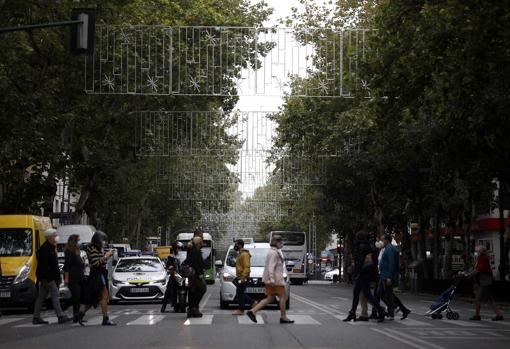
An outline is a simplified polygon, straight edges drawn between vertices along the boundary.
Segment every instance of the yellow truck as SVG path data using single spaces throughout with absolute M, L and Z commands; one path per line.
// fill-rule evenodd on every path
M 39 248 L 45 241 L 45 231 L 52 227 L 51 220 L 47 217 L 42 217 L 31 215 L 0 215 L 0 308 L 23 307 L 32 308 L 36 297 L 36 284 L 37 252 Z

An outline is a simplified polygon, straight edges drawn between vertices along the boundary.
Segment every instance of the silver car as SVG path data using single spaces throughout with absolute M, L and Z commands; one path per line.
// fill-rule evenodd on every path
M 112 275 L 112 280 L 110 290 L 110 298 L 112 301 L 129 300 L 150 300 L 163 299 L 168 282 L 169 277 L 162 262 L 158 257 L 146 256 L 137 256 L 135 257 L 127 257 L 121 258 L 115 266 Z
M 258 300 L 265 298 L 265 286 L 262 280 L 265 262 L 267 254 L 271 247 L 268 243 L 255 243 L 251 244 L 245 244 L 245 248 L 251 253 L 251 272 L 247 287 L 246 293 L 253 299 Z M 221 309 L 226 309 L 232 304 L 238 304 L 236 296 L 236 287 L 233 282 L 236 274 L 236 260 L 238 254 L 231 245 L 226 256 L 224 267 L 220 277 L 220 305 Z M 286 308 L 289 309 L 290 305 L 290 288 L 288 276 L 284 273 L 285 281 L 286 303 Z M 275 298 L 275 304 L 278 304 L 279 300 Z

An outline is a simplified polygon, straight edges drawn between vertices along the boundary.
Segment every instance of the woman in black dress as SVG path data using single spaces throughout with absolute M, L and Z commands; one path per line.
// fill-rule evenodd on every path
M 74 234 L 69 237 L 65 250 L 64 279 L 65 284 L 69 289 L 71 293 L 71 301 L 73 308 L 73 321 L 74 323 L 78 322 L 80 308 L 80 304 L 83 304 L 84 288 L 84 274 L 85 264 L 83 259 L 80 254 L 79 242 L 80 240 L 79 235 Z

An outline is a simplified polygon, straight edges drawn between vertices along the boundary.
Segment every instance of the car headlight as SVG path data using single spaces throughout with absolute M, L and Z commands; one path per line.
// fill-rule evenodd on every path
M 22 283 L 23 282 L 28 278 L 31 268 L 30 264 L 28 263 L 26 263 L 20 270 L 13 283 L 16 284 Z
M 164 278 L 163 279 L 152 281 L 152 283 L 160 283 L 164 285 L 166 284 L 167 280 L 168 279 Z
M 114 286 L 118 286 L 124 283 L 124 281 L 113 279 L 112 278 L 112 283 Z
M 227 282 L 231 282 L 233 281 L 235 277 L 234 276 L 230 274 L 225 272 L 224 274 L 223 272 L 222 278 L 223 276 L 223 281 Z

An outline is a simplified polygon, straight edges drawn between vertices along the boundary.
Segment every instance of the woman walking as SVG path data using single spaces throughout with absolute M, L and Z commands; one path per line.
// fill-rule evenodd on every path
M 370 246 L 367 232 L 361 231 L 356 234 L 356 245 L 354 259 L 354 283 L 352 307 L 347 317 L 342 321 L 356 321 L 356 313 L 361 291 L 365 297 L 376 309 L 378 316 L 378 322 L 384 322 L 385 313 L 384 309 L 380 306 L 379 302 L 371 292 L 370 284 L 378 280 L 377 263 L 377 256 L 374 256 L 374 252 Z
M 474 280 L 475 306 L 475 315 L 469 319 L 472 320 L 477 321 L 481 320 L 480 311 L 481 307 L 481 303 L 489 303 L 496 315 L 492 320 L 495 321 L 499 321 L 504 320 L 502 313 L 494 302 L 493 293 L 493 277 L 489 259 L 486 248 L 483 246 L 479 245 L 475 247 L 475 255 L 476 257 L 473 270 L 470 272 L 460 272 L 461 275 L 473 278 Z
M 271 248 L 266 257 L 265 266 L 262 280 L 265 285 L 265 292 L 267 297 L 246 313 L 252 322 L 257 322 L 256 313 L 267 305 L 273 302 L 275 296 L 278 296 L 280 309 L 280 323 L 285 324 L 290 324 L 295 322 L 289 319 L 286 314 L 286 298 L 285 289 L 284 266 L 284 258 L 281 249 L 283 246 L 282 237 L 275 235 L 271 242 Z
M 64 282 L 71 292 L 71 301 L 73 309 L 73 322 L 77 324 L 79 317 L 80 305 L 83 304 L 84 288 L 84 274 L 85 264 L 80 254 L 79 242 L 80 240 L 79 235 L 73 234 L 68 239 L 65 249 L 64 276 Z
M 89 245 L 86 250 L 87 256 L 90 266 L 90 273 L 87 284 L 86 293 L 86 308 L 80 311 L 78 321 L 83 327 L 83 317 L 85 313 L 91 306 L 96 307 L 100 304 L 103 316 L 102 326 L 114 326 L 116 324 L 109 320 L 108 313 L 109 294 L 108 289 L 108 272 L 106 268 L 107 262 L 113 255 L 113 251 L 104 252 L 104 246 L 108 236 L 102 232 L 96 232 L 93 236 Z

